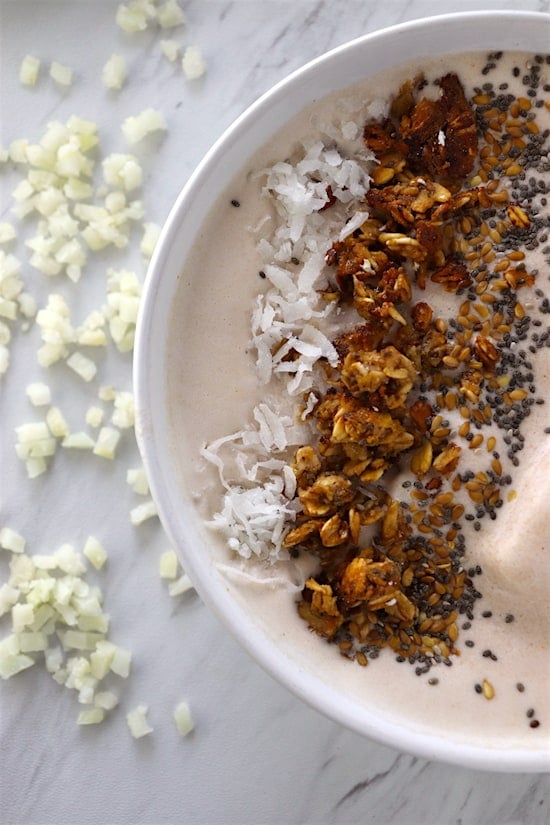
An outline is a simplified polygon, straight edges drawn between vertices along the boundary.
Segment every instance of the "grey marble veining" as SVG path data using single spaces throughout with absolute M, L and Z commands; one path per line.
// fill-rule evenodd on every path
M 32 416 L 24 391 L 27 382 L 43 377 L 34 359 L 39 338 L 33 330 L 15 342 L 12 367 L 0 392 L 0 523 L 15 526 L 26 536 L 30 552 L 46 552 L 64 541 L 82 542 L 90 532 L 99 535 L 109 551 L 108 572 L 98 575 L 112 622 L 112 638 L 135 651 L 133 673 L 121 690 L 121 709 L 99 728 L 78 729 L 76 700 L 38 667 L 0 685 L 0 823 L 6 825 L 318 825 L 546 825 L 550 822 L 549 777 L 482 773 L 431 762 L 370 742 L 318 715 L 277 684 L 251 661 L 194 593 L 171 600 L 157 574 L 158 555 L 168 545 L 158 525 L 130 528 L 127 511 L 138 502 L 125 483 L 125 471 L 139 462 L 135 443 L 126 438 L 116 466 L 82 465 L 79 457 L 63 455 L 47 478 L 30 483 L 13 454 L 13 426 Z M 245 107 L 289 72 L 323 52 L 365 32 L 430 14 L 486 8 L 550 11 L 549 1 L 492 2 L 411 0 L 232 0 L 190 0 L 184 4 L 189 23 L 177 39 L 202 46 L 208 65 L 207 76 L 193 87 L 158 53 L 158 35 L 121 36 L 113 23 L 117 2 L 0 1 L 0 145 L 26 134 L 36 140 L 49 120 L 75 113 L 97 120 L 109 151 L 121 150 L 112 124 L 152 104 L 165 112 L 170 129 L 154 157 L 144 158 L 147 178 L 143 193 L 148 219 L 162 222 L 184 181 L 210 145 Z M 27 52 L 76 67 L 74 88 L 61 95 L 44 77 L 36 90 L 22 90 L 16 78 L 20 61 Z M 106 97 L 99 81 L 102 64 L 115 50 L 125 53 L 131 69 L 128 85 L 117 98 Z M 56 400 L 73 418 L 75 430 L 88 403 L 84 392 L 68 392 L 61 370 L 50 377 Z M 154 735 L 135 743 L 128 734 L 123 713 L 139 702 L 149 703 Z M 183 696 L 191 702 L 197 730 L 183 741 L 178 738 L 171 717 L 172 708 Z M 122 389 L 130 389 L 130 360 L 116 357 L 103 363 L 104 379 Z M 10 175 L 0 177 L 0 220 L 8 220 Z M 144 269 L 138 254 L 130 253 L 116 264 Z M 97 287 L 91 280 L 82 286 L 87 297 L 97 299 Z M 44 298 L 53 284 L 36 283 L 36 291 Z

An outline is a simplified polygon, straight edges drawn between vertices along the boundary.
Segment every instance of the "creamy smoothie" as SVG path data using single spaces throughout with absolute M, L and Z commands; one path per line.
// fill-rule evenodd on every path
M 302 665 L 323 668 L 331 682 L 355 699 L 365 696 L 384 714 L 398 715 L 409 728 L 445 730 L 452 739 L 488 745 L 548 750 L 550 723 L 550 522 L 547 499 L 550 453 L 550 220 L 550 58 L 511 52 L 440 57 L 402 67 L 316 103 L 290 122 L 241 170 L 206 222 L 184 267 L 171 323 L 174 352 L 182 353 L 170 372 L 170 404 L 184 484 L 213 533 L 220 566 L 238 597 L 256 611 L 264 631 L 281 642 Z M 339 253 L 377 215 L 376 231 L 390 250 L 411 241 L 399 223 L 365 202 L 370 180 L 392 184 L 392 146 L 383 160 L 363 136 L 364 123 L 384 123 L 403 84 L 414 82 L 416 99 L 437 100 L 441 93 L 437 80 L 456 73 L 474 113 L 480 144 L 465 188 L 482 192 L 480 204 L 457 208 L 453 261 L 463 267 L 422 282 L 423 263 L 412 250 L 404 265 L 412 285 L 412 297 L 403 310 L 426 303 L 447 349 L 428 381 L 414 381 L 406 405 L 430 409 L 394 463 L 379 475 L 362 470 L 371 498 L 378 488 L 398 504 L 407 529 L 425 542 L 444 545 L 447 578 L 430 582 L 431 604 L 417 604 L 416 645 L 381 645 L 343 630 L 327 633 L 326 615 L 297 609 L 309 581 L 324 584 L 319 556 L 331 552 L 305 529 L 302 540 L 288 542 L 288 533 L 304 524 L 304 496 L 291 465 L 299 448 L 319 444 L 318 404 L 325 399 L 343 353 L 333 343 L 364 320 L 338 293 L 337 265 L 328 252 L 334 246 Z M 360 547 L 378 545 L 380 524 L 361 523 Z M 459 190 L 451 176 L 433 196 L 444 203 Z M 442 157 L 452 132 L 438 134 Z M 436 639 L 429 635 L 438 622 L 446 628 Z M 458 273 L 464 280 L 457 289 L 447 280 Z M 428 443 L 432 465 L 422 466 Z

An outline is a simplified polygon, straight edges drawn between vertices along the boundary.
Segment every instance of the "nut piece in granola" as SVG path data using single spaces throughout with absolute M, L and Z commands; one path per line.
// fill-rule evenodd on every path
M 375 394 L 376 398 L 372 399 L 372 403 L 384 406 L 388 409 L 394 409 L 405 404 L 407 397 L 417 377 L 417 372 L 411 360 L 397 350 L 392 344 L 379 350 L 365 351 L 358 353 L 348 353 L 342 366 L 341 373 L 343 382 L 352 395 L 359 396 L 365 393 Z

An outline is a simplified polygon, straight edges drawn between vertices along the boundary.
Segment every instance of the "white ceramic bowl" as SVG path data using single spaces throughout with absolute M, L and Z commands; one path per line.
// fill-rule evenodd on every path
M 467 51 L 516 50 L 547 52 L 550 41 L 550 16 L 519 12 L 478 12 L 434 17 L 379 31 L 346 44 L 313 61 L 284 80 L 253 104 L 218 140 L 191 177 L 171 211 L 150 266 L 143 297 L 135 355 L 135 382 L 138 440 L 163 524 L 204 601 L 214 610 L 239 641 L 266 670 L 312 706 L 346 726 L 386 744 L 426 757 L 477 768 L 507 771 L 541 771 L 549 768 L 548 753 L 519 745 L 509 747 L 501 739 L 481 741 L 465 721 L 461 734 L 447 732 L 440 726 L 418 725 L 398 708 L 380 708 L 368 688 L 377 666 L 364 670 L 341 659 L 334 650 L 301 627 L 297 633 L 295 610 L 277 607 L 278 593 L 268 595 L 265 604 L 273 602 L 278 621 L 269 621 L 256 595 L 253 599 L 219 572 L 215 563 L 226 558 L 226 550 L 207 528 L 187 482 L 185 462 L 200 460 L 181 444 L 194 442 L 180 410 L 184 410 L 187 397 L 198 388 L 181 385 L 177 365 L 187 355 L 179 349 L 184 338 L 174 328 L 173 306 L 185 306 L 188 279 L 180 277 L 189 251 L 215 201 L 249 159 L 281 125 L 313 101 L 409 59 L 432 55 Z M 227 289 L 220 266 L 215 285 L 222 296 Z M 213 401 L 223 410 L 224 398 L 217 396 L 216 386 L 207 388 Z M 218 323 L 215 318 L 203 332 L 206 337 L 216 336 Z M 203 382 L 213 382 L 207 370 Z M 230 336 L 222 345 L 231 346 Z

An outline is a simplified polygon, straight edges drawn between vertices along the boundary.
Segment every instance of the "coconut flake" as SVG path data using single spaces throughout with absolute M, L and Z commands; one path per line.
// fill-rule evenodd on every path
M 257 561 L 290 564 L 288 551 L 283 547 L 284 534 L 301 507 L 295 496 L 296 480 L 284 451 L 307 441 L 310 430 L 306 419 L 318 400 L 311 390 L 318 364 L 324 360 L 335 366 L 339 356 L 324 329 L 336 305 L 323 301 L 316 291 L 327 279 L 325 254 L 349 217 L 342 237 L 349 235 L 369 217 L 360 207 L 370 183 L 369 172 L 373 158 L 365 150 L 359 159 L 350 159 L 337 145 L 325 146 L 320 140 L 303 146 L 299 158 L 279 163 L 260 172 L 264 179 L 263 194 L 273 209 L 275 220 L 269 215 L 261 218 L 250 231 L 265 234 L 257 241 L 257 250 L 264 264 L 265 289 L 256 299 L 251 315 L 252 344 L 256 353 L 256 371 L 260 381 L 267 385 L 274 380 L 282 386 L 277 409 L 265 403 L 254 408 L 252 415 L 255 424 L 206 446 L 201 453 L 216 468 L 225 491 L 221 507 L 208 524 L 221 532 L 235 557 L 246 562 L 246 568 L 227 567 L 246 582 L 269 579 L 264 568 L 258 578 L 250 572 Z M 359 128 L 349 120 L 339 131 L 348 141 L 358 138 Z M 297 421 L 294 398 L 299 395 L 307 398 L 301 422 Z M 283 574 L 280 582 L 289 583 Z
M 350 235 L 364 223 L 369 217 L 369 213 L 365 211 L 358 211 L 352 216 L 339 233 L 338 240 L 341 241 Z

